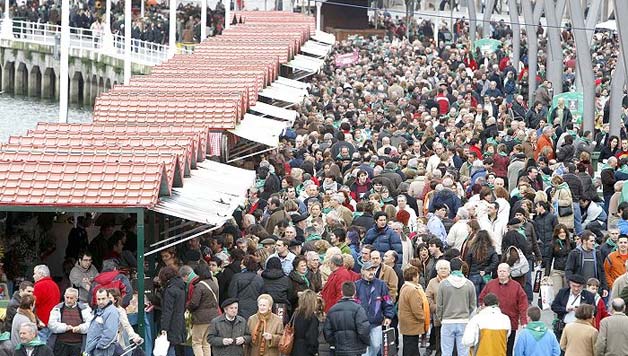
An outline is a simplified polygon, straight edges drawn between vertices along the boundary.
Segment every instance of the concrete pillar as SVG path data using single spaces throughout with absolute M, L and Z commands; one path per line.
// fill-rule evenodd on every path
M 618 32 L 620 45 L 620 54 L 623 58 L 624 72 L 628 83 L 628 25 L 626 21 L 622 21 L 616 20 Z M 615 19 L 624 19 L 628 18 L 628 3 L 625 1 L 615 1 Z
M 24 64 L 20 64 L 17 68 L 15 76 L 14 95 L 22 96 L 26 96 L 28 93 L 28 70 Z
M 95 101 L 98 94 L 98 81 L 96 76 L 94 74 L 90 82 L 90 96 L 91 102 L 95 104 Z
M 612 75 L 611 84 L 610 96 L 609 129 L 610 127 L 609 133 L 612 135 L 620 136 L 621 125 L 622 125 L 620 118 L 623 110 L 622 102 L 624 95 L 624 89 L 626 82 L 626 70 L 624 64 L 624 58 L 620 55 L 618 62 Z
M 61 21 L 61 41 L 60 50 L 61 54 L 60 58 L 59 89 L 59 97 L 60 101 L 59 108 L 59 123 L 67 123 L 68 119 L 68 98 L 69 50 L 70 43 L 69 20 L 69 14 L 70 10 L 69 5 L 69 0 L 62 0 Z
M 321 10 L 322 5 L 320 1 L 317 1 L 316 4 L 316 27 L 317 31 L 322 31 L 322 27 Z
M 512 65 L 518 73 L 520 69 L 519 66 L 520 60 L 521 54 L 520 56 L 521 44 L 520 46 L 521 38 L 521 30 L 519 22 L 519 15 L 516 0 L 508 0 L 509 12 L 509 16 L 513 33 L 512 45 L 513 47 Z
M 71 78 L 72 78 L 70 84 L 69 100 L 70 104 L 78 104 L 79 90 L 80 89 L 79 82 L 80 73 L 76 72 Z
M 495 3 L 496 0 L 486 0 L 486 6 L 484 10 L 483 17 L 483 30 L 482 37 L 485 38 L 490 38 L 490 23 L 491 17 Z
M 55 101 L 59 101 L 60 99 L 60 85 L 61 79 L 58 74 L 55 73 L 56 77 L 55 84 L 55 88 L 54 97 Z M 68 79 L 67 78 L 69 84 L 69 77 Z
M 595 110 L 595 91 L 594 76 L 590 51 L 590 47 L 587 41 L 587 35 L 585 27 L 585 22 L 582 8 L 579 0 L 569 0 L 569 8 L 574 30 L 573 30 L 577 54 L 577 60 L 576 62 L 577 68 L 581 75 L 583 86 L 584 101 L 583 108 L 583 129 L 592 131 L 594 130 Z
M 42 79 L 41 94 L 41 98 L 44 99 L 50 99 L 55 95 L 50 92 L 52 92 L 51 87 L 54 83 L 52 82 L 56 82 L 56 80 L 52 80 L 51 75 L 50 75 L 53 70 L 52 68 L 47 68 L 43 73 Z
M 528 103 L 529 107 L 533 107 L 535 98 L 538 51 L 538 44 L 533 12 L 532 5 L 530 0 L 522 0 L 522 11 L 525 23 L 527 37 L 528 49 Z
M 468 0 L 467 3 L 468 4 L 469 22 L 470 30 L 469 28 L 470 40 L 470 46 L 473 47 L 473 43 L 476 39 L 476 27 L 477 23 L 476 6 L 475 0 Z
M 14 62 L 6 62 L 4 66 L 2 80 L 2 90 L 7 93 L 12 93 L 14 89 L 15 70 L 15 66 Z
M 41 83 L 42 79 L 41 72 L 37 66 L 33 66 L 29 75 L 28 96 L 33 97 L 41 97 Z
M 89 77 L 85 77 L 87 78 L 84 78 L 83 89 L 83 105 L 86 107 L 92 107 L 93 105 L 93 100 L 91 94 L 91 81 Z
M 549 44 L 548 47 L 548 56 L 546 66 L 548 80 L 551 82 L 554 89 L 554 94 L 559 94 L 563 92 L 562 84 L 563 64 L 562 44 L 560 24 L 563 14 L 553 0 L 545 1 L 545 10 L 547 25 L 547 31 Z

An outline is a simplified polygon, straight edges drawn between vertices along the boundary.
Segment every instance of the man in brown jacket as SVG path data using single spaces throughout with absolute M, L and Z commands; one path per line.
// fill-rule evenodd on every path
M 448 277 L 451 271 L 449 261 L 443 259 L 436 262 L 435 268 L 437 273 L 437 276 L 431 279 L 428 284 L 426 290 L 426 294 L 430 307 L 430 313 L 432 316 L 432 327 L 427 354 L 431 354 L 433 350 L 436 351 L 436 356 L 441 356 L 440 343 L 440 334 L 441 322 L 436 315 L 436 300 L 440 282 Z
M 405 282 L 400 291 L 398 306 L 399 324 L 399 330 L 403 337 L 403 356 L 409 356 L 420 355 L 419 348 L 419 341 L 420 335 L 426 334 L 427 328 L 425 322 L 429 315 L 425 315 L 422 301 L 426 298 L 423 289 L 418 283 L 419 270 L 414 266 L 410 266 L 403 271 Z
M 371 252 L 371 262 L 373 266 L 377 268 L 375 275 L 376 278 L 380 279 L 385 282 L 389 290 L 389 293 L 393 303 L 397 300 L 398 289 L 398 285 L 399 281 L 396 272 L 392 268 L 382 263 L 382 260 L 380 252 L 376 250 Z
M 612 299 L 613 314 L 609 317 L 605 318 L 601 321 L 597 340 L 595 345 L 596 351 L 596 355 L 600 356 L 623 355 L 628 355 L 628 343 L 625 341 L 628 340 L 628 317 L 625 313 L 625 303 L 623 299 L 619 298 Z

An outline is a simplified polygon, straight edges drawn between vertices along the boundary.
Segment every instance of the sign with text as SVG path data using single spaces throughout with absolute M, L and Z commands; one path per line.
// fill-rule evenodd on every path
M 359 60 L 359 53 L 357 50 L 351 53 L 341 54 L 340 54 L 335 57 L 335 65 L 340 68 L 356 64 Z

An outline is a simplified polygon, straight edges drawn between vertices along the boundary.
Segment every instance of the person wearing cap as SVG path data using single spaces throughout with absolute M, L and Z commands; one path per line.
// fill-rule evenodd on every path
M 367 231 L 362 244 L 370 244 L 382 254 L 386 253 L 389 250 L 394 250 L 398 253 L 399 259 L 397 265 L 401 266 L 401 262 L 403 259 L 403 249 L 400 236 L 392 228 L 388 226 L 388 219 L 386 213 L 380 211 L 374 214 L 375 225 Z
M 251 340 L 251 336 L 250 331 L 247 325 L 247 320 L 238 314 L 239 300 L 236 298 L 227 298 L 222 302 L 221 306 L 223 314 L 213 319 L 210 324 L 208 334 L 208 340 L 211 346 L 211 351 L 213 355 L 220 356 L 244 356 L 245 346 L 250 344 Z
M 289 251 L 290 240 L 284 238 L 278 240 L 275 245 L 276 252 L 268 257 L 269 259 L 272 257 L 276 257 L 280 260 L 284 274 L 288 276 L 292 270 L 292 264 L 296 255 Z
M 322 289 L 321 296 L 325 303 L 325 312 L 328 312 L 330 308 L 340 300 L 342 296 L 342 284 L 347 281 L 353 281 L 353 277 L 349 270 L 344 267 L 344 262 L 341 254 L 333 255 L 330 259 L 330 267 L 332 271 Z
M 296 233 L 296 240 L 303 242 L 305 241 L 305 235 L 304 231 L 307 226 L 307 222 L 308 214 L 295 214 L 291 216 L 291 220 L 295 229 Z
M 443 223 L 443 219 L 447 217 L 449 208 L 445 204 L 441 203 L 437 203 L 432 205 L 433 210 L 434 212 L 429 214 L 429 219 L 427 223 L 427 227 L 430 233 L 441 240 L 445 245 L 447 237 L 447 233 Z
M 551 308 L 554 313 L 556 313 L 556 317 L 561 320 L 566 324 L 573 323 L 576 319 L 575 312 L 580 304 L 584 304 L 595 305 L 595 298 L 593 294 L 585 289 L 586 280 L 582 275 L 576 274 L 572 274 L 567 277 L 569 286 L 560 290 L 555 297 L 552 303 Z M 557 338 L 560 338 L 562 330 L 554 330 L 557 331 Z
M 371 262 L 367 262 L 362 266 L 361 275 L 361 279 L 355 283 L 356 289 L 356 298 L 358 302 L 365 309 L 370 325 L 370 343 L 366 353 L 363 355 L 370 356 L 376 356 L 380 353 L 382 344 L 382 326 L 388 329 L 395 314 L 393 304 L 393 300 L 390 295 L 390 292 L 385 282 L 375 276 L 378 267 Z
M 507 339 L 507 354 L 511 356 L 514 346 L 516 331 L 520 325 L 524 327 L 527 322 L 526 316 L 528 305 L 528 299 L 521 285 L 510 278 L 510 266 L 506 263 L 500 263 L 497 269 L 497 279 L 493 279 L 488 282 L 480 294 L 478 300 L 479 304 L 485 304 L 486 296 L 493 293 L 500 301 L 499 306 L 501 310 L 509 319 L 511 332 Z
M 268 253 L 270 255 L 271 255 L 275 253 L 275 248 L 276 240 L 272 238 L 269 237 L 262 240 L 260 243 L 263 247 Z
M 605 271 L 603 266 L 604 261 L 599 250 L 595 249 L 596 239 L 596 234 L 586 229 L 581 235 L 581 245 L 572 250 L 568 255 L 565 267 L 565 274 L 568 281 L 570 276 L 576 274 L 581 275 L 586 280 L 589 278 L 597 278 L 600 282 L 600 294 L 605 298 L 608 294 L 608 288 Z

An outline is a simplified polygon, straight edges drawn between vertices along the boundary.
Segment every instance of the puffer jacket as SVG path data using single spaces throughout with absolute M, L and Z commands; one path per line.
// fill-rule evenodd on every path
M 248 320 L 249 317 L 257 312 L 257 299 L 262 292 L 264 287 L 264 281 L 257 273 L 244 270 L 243 272 L 235 274 L 229 286 L 229 297 L 238 298 L 239 302 L 238 314 Z
M 275 304 L 280 303 L 286 304 L 286 305 L 290 311 L 291 302 L 294 298 L 294 292 L 290 278 L 285 275 L 281 269 L 267 269 L 262 272 L 263 286 L 262 293 L 267 293 L 272 297 Z
M 330 309 L 324 324 L 323 332 L 325 338 L 330 345 L 335 347 L 334 355 L 339 356 L 353 356 L 363 354 L 370 343 L 370 325 L 365 311 L 360 305 L 351 299 L 344 297 Z
M 397 264 L 400 269 L 403 258 L 403 253 L 401 240 L 399 235 L 387 225 L 382 229 L 378 229 L 377 225 L 375 225 L 370 229 L 368 230 L 363 240 L 363 244 L 372 244 L 383 256 L 387 251 L 392 250 L 396 251 L 398 255 Z
M 434 212 L 434 206 L 438 203 L 446 205 L 448 208 L 448 216 L 450 219 L 454 219 L 456 215 L 458 210 L 462 205 L 461 200 L 452 190 L 448 189 L 443 189 L 434 195 L 429 207 L 429 212 Z
M 187 336 L 184 313 L 185 313 L 185 284 L 181 278 L 176 276 L 169 280 L 166 287 L 163 291 L 162 297 L 161 314 L 161 322 L 160 327 L 167 332 L 167 338 L 170 343 L 176 345 L 184 343 L 186 340 Z
M 544 214 L 540 215 L 536 215 L 534 218 L 533 223 L 539 243 L 542 245 L 541 250 L 543 257 L 548 257 L 550 254 L 550 250 L 552 245 L 553 231 L 558 222 L 557 217 L 549 212 L 545 212 Z
M 233 323 L 227 320 L 225 314 L 213 319 L 210 324 L 207 339 L 211 346 L 212 354 L 216 356 L 244 356 L 244 347 L 251 344 L 251 336 L 250 331 L 247 325 L 247 321 L 242 317 L 238 315 Z M 243 337 L 245 341 L 243 345 L 237 345 L 234 343 L 226 346 L 223 342 L 223 338 L 230 338 L 234 339 L 238 337 Z
M 201 281 L 199 280 L 194 283 L 194 288 L 189 302 L 187 306 L 188 310 L 192 313 L 192 324 L 209 324 L 213 319 L 219 315 L 219 307 L 218 300 L 219 292 L 217 283 L 212 279 L 208 279 Z
M 380 279 L 376 278 L 371 281 L 361 279 L 356 282 L 355 281 L 357 302 L 365 309 L 368 319 L 372 327 L 381 325 L 385 318 L 392 319 L 395 314 L 393 305 L 393 301 L 390 295 L 389 290 L 385 282 Z
M 552 269 L 557 270 L 564 271 L 566 266 L 568 256 L 571 250 L 563 243 L 558 239 L 547 247 L 545 254 L 548 254 L 544 258 L 545 272 L 545 276 L 549 276 Z M 553 263 L 553 269 L 552 266 L 552 261 Z

